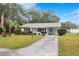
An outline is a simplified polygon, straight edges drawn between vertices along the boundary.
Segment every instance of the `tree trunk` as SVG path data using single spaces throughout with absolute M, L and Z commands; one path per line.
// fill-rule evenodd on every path
M 2 27 L 3 31 L 1 34 L 2 37 L 7 37 L 7 35 L 5 27 Z
M 9 25 L 9 36 L 11 36 L 11 27 Z

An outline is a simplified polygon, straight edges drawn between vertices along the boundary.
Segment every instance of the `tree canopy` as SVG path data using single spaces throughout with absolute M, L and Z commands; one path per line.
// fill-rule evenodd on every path
M 28 22 L 33 23 L 50 23 L 48 22 L 53 23 L 58 23 L 60 19 L 59 17 L 53 14 L 53 11 L 49 10 L 43 10 L 45 11 L 36 9 L 31 8 L 33 9 L 28 9 L 26 13 L 26 17 Z
M 79 26 L 69 21 L 66 22 L 62 22 L 61 25 L 62 23 L 62 28 L 69 29 L 79 28 L 77 27 Z
M 6 22 L 7 20 L 8 19 L 13 20 L 13 21 L 17 20 L 17 23 L 21 25 L 27 22 L 34 23 L 45 23 L 48 22 L 46 23 L 51 22 L 59 22 L 60 18 L 57 16 L 53 14 L 55 13 L 51 10 L 43 10 L 45 11 L 33 8 L 27 9 L 26 10 L 24 9 L 23 8 L 20 4 L 12 3 L 3 3 L 5 4 L 0 4 L 0 13 L 1 15 L 4 11 L 5 15 Z

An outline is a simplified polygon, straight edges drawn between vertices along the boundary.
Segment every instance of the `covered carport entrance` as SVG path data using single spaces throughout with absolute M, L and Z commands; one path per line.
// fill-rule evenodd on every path
M 51 28 L 47 28 L 46 33 L 47 31 L 47 35 L 57 35 L 57 28 L 53 28 L 55 27 Z

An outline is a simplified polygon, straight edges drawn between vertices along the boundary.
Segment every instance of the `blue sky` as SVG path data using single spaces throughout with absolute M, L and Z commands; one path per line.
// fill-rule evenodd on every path
M 21 4 L 25 9 L 28 8 L 38 8 L 42 10 L 46 10 L 50 9 L 54 10 L 56 16 L 57 15 L 59 18 L 60 16 L 60 22 L 70 21 L 74 23 L 79 24 L 79 3 L 29 3 L 25 4 Z

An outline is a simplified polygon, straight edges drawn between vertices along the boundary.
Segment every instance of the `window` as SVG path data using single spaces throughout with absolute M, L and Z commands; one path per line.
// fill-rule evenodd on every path
M 28 28 L 24 28 L 26 32 L 29 32 L 31 30 Z
M 38 28 L 38 32 L 46 32 L 46 28 Z

